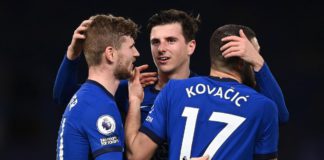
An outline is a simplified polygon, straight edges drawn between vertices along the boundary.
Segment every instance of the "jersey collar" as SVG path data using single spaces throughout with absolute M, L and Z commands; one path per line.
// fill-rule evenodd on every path
M 224 78 L 212 76 L 209 76 L 209 78 L 219 81 L 224 82 L 235 82 L 240 83 L 236 80 L 231 78 Z
M 156 85 L 158 81 L 157 80 L 154 84 L 146 86 L 149 87 L 150 87 L 151 92 L 155 93 L 159 93 L 160 91 L 161 90 L 157 90 L 155 87 L 155 85 Z M 189 78 L 199 76 L 197 73 L 190 71 L 190 73 Z
M 97 82 L 93 80 L 88 80 L 90 79 L 86 80 L 86 83 L 89 83 L 95 85 L 103 90 L 108 96 L 109 97 L 113 98 L 114 100 L 114 97 L 104 86 Z

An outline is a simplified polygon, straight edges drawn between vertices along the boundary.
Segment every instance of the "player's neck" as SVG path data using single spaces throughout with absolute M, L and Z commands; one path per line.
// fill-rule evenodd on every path
M 240 75 L 234 72 L 223 72 L 218 70 L 212 69 L 211 68 L 210 75 L 210 76 L 222 78 L 230 78 L 235 80 L 239 82 L 240 83 L 242 83 L 242 80 L 240 76 L 238 76 Z
M 169 73 L 158 71 L 158 81 L 156 85 L 155 84 L 155 89 L 160 90 L 162 89 L 167 82 L 171 79 L 184 79 L 189 78 L 190 74 L 190 70 L 189 68 L 184 71 L 174 72 L 169 72 Z
M 114 75 L 112 69 L 106 68 L 101 66 L 96 66 L 94 67 L 90 67 L 88 73 L 88 79 L 93 80 L 99 83 L 100 84 L 114 96 L 117 89 L 120 82 Z

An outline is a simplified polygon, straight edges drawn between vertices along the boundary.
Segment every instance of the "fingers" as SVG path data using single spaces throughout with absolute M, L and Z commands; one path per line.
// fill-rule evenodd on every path
M 233 56 L 241 57 L 242 59 L 243 53 L 244 51 L 245 53 L 245 49 L 246 37 L 242 29 L 238 32 L 240 32 L 240 37 L 236 36 L 228 36 L 222 39 L 222 41 L 229 41 L 229 42 L 223 45 L 220 49 L 221 52 L 222 50 L 222 56 L 223 54 L 224 58 L 235 57 Z
M 140 68 L 139 67 L 135 67 L 132 73 L 131 81 L 138 81 L 139 83 L 140 79 Z
M 74 31 L 74 35 L 73 37 L 77 39 L 85 39 L 85 35 L 84 34 L 86 30 L 87 30 L 89 26 L 92 21 L 93 20 L 86 20 L 82 22 L 78 28 Z
M 89 27 L 83 26 L 79 26 L 75 31 L 75 33 L 83 34 L 88 28 Z
M 241 56 L 242 52 L 240 51 L 235 51 L 225 54 L 223 54 L 224 58 L 237 57 L 243 57 Z
M 145 73 L 140 73 L 140 81 L 143 87 L 148 86 L 146 85 L 154 84 L 157 79 L 156 74 L 157 76 L 157 72 L 147 72 Z M 144 65 L 137 67 L 140 71 L 141 72 L 145 70 L 149 67 L 146 63 L 145 65 Z
M 80 26 L 83 26 L 88 27 L 93 20 L 89 19 L 90 20 L 84 20 L 81 24 Z
M 205 155 L 207 156 L 203 156 L 202 159 L 203 160 L 208 160 L 209 159 L 209 155 Z
M 145 70 L 150 66 L 146 64 L 145 64 L 137 67 L 135 68 L 138 68 L 140 72 L 144 71 Z
M 223 42 L 226 41 L 240 41 L 241 39 L 241 37 L 235 36 L 228 36 L 226 37 L 225 37 L 221 39 Z
M 141 79 L 140 82 L 142 86 L 142 87 L 146 87 L 146 86 L 154 84 L 158 79 L 155 77 L 149 77 L 151 78 Z
M 156 79 L 157 73 L 158 72 L 144 72 L 146 73 L 141 73 L 141 78 L 140 76 L 141 82 L 143 79 L 143 81 L 152 79 Z
M 157 72 L 144 72 L 146 73 L 142 73 L 141 75 L 143 78 L 146 77 L 153 77 L 157 75 Z
M 230 41 L 232 42 L 229 42 L 223 45 L 220 49 L 222 51 L 229 48 L 230 47 L 236 47 L 240 45 L 240 43 L 235 41 Z
M 86 31 L 88 27 L 80 26 L 75 30 L 73 37 L 73 38 L 80 39 L 85 39 L 85 31 Z
M 155 72 L 148 72 L 146 73 L 141 73 L 140 81 L 141 81 L 142 86 L 144 86 L 144 87 L 148 85 L 156 83 L 154 82 L 157 81 L 157 76 L 156 78 L 157 73 Z
M 73 36 L 74 39 L 83 39 L 84 40 L 86 38 L 84 34 L 75 33 Z
M 247 38 L 242 29 L 240 29 L 239 33 L 241 38 L 247 39 Z
M 241 50 L 241 48 L 239 47 L 231 47 L 222 52 L 222 54 L 226 59 L 228 56 L 228 54 L 230 54 L 234 52 L 240 52 Z
M 229 36 L 222 38 L 222 41 L 240 41 L 241 39 L 242 38 L 247 39 L 247 38 L 242 29 L 240 29 L 239 32 L 240 37 L 236 36 L 232 35 L 234 36 Z
M 137 77 L 139 82 L 141 76 L 141 72 L 149 67 L 147 64 L 145 64 L 134 68 L 132 75 L 132 79 L 138 80 L 137 79 Z
M 147 84 L 145 83 L 150 84 L 151 84 L 155 82 L 155 80 L 156 82 L 158 78 L 156 77 L 149 77 L 145 78 L 142 78 L 140 79 L 141 83 Z
M 209 159 L 209 155 L 205 155 L 205 156 L 197 158 L 191 158 L 191 160 L 208 160 Z

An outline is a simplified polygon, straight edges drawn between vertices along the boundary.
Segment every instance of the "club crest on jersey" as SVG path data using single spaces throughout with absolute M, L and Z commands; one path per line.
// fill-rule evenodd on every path
M 99 117 L 97 121 L 97 128 L 100 133 L 104 135 L 109 135 L 109 134 L 114 132 L 116 128 L 116 124 L 114 119 L 109 115 L 103 115 Z
M 71 110 L 78 102 L 77 96 L 75 94 L 71 99 L 68 105 L 69 106 L 69 110 Z

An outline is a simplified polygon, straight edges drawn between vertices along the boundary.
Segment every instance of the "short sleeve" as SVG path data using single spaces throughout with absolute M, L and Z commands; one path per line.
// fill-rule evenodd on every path
M 171 85 L 170 81 L 161 91 L 158 95 L 154 102 L 154 103 L 148 115 L 143 123 L 141 129 L 140 127 L 140 131 L 144 133 L 152 139 L 155 143 L 160 144 L 166 139 L 167 118 L 168 98 L 168 94 L 170 90 L 171 86 Z
M 122 123 L 121 125 L 119 114 L 114 112 L 113 110 L 109 110 L 103 111 L 92 109 L 94 110 L 88 110 L 86 114 L 83 119 L 82 127 L 89 141 L 92 154 L 93 158 L 96 159 L 106 158 L 111 159 L 121 159 L 122 155 L 123 150 L 124 150 L 123 146 L 124 146 L 123 142 L 124 137 L 123 128 Z M 111 106 L 106 106 L 106 108 L 111 108 Z

